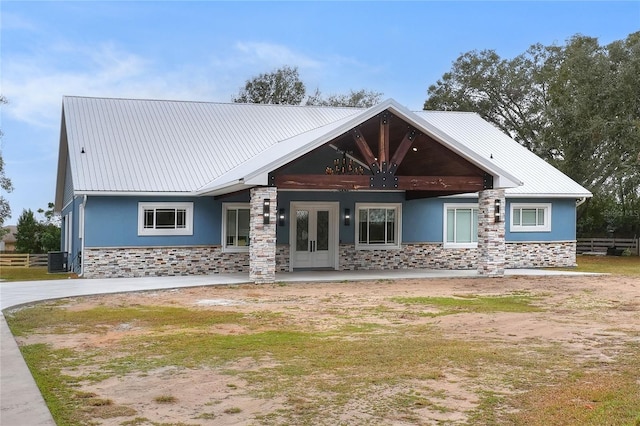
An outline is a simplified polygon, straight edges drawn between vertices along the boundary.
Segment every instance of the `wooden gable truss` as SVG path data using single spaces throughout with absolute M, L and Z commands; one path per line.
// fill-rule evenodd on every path
M 492 188 L 493 184 L 492 176 L 388 111 L 383 112 L 324 145 L 335 150 L 333 159 L 328 161 L 317 149 L 269 174 L 270 185 L 283 189 L 330 190 L 354 191 L 359 190 L 406 191 L 407 198 L 422 198 L 480 191 Z

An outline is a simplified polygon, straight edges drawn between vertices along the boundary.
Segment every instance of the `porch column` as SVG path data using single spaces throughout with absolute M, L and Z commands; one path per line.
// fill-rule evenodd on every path
M 490 189 L 479 192 L 478 229 L 478 274 L 482 276 L 495 277 L 500 277 L 504 275 L 506 246 L 505 245 L 505 194 L 503 189 Z M 497 203 L 499 201 L 499 215 L 495 216 Z
M 249 259 L 250 280 L 256 283 L 271 283 L 275 282 L 276 259 L 276 223 L 277 187 L 257 187 L 250 190 L 250 236 Z M 264 224 L 265 212 L 268 208 L 268 212 L 269 224 Z M 268 207 L 264 206 L 268 201 Z

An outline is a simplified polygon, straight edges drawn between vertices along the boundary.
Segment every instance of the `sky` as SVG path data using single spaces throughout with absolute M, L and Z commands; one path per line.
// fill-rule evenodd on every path
M 562 45 L 576 33 L 597 38 L 602 46 L 640 30 L 640 1 L 493 1 L 371 1 L 287 1 L 283 2 L 213 1 L 70 1 L 1 1 L 0 6 L 0 92 L 10 102 L 0 107 L 1 150 L 7 176 L 13 181 L 14 192 L 2 194 L 10 203 L 13 214 L 4 225 L 16 224 L 24 208 L 35 212 L 55 199 L 62 96 L 80 96 L 230 102 L 248 79 L 286 66 L 296 67 L 309 95 L 318 88 L 325 96 L 364 89 L 383 93 L 382 99 L 392 98 L 412 110 L 421 110 L 427 96 L 428 87 L 437 81 L 463 52 L 491 49 L 507 60 L 518 55 L 535 43 Z

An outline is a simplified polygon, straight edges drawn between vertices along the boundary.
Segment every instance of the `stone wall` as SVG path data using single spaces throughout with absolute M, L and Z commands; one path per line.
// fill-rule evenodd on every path
M 192 246 L 188 247 L 147 247 L 125 248 L 85 248 L 83 255 L 83 264 L 84 278 L 104 278 L 160 276 L 199 275 L 220 273 L 243 272 L 248 272 L 249 264 L 249 256 L 248 252 L 233 253 L 223 252 L 220 246 Z
M 425 243 L 421 244 L 403 244 L 401 250 L 356 250 L 354 244 L 340 244 L 339 270 L 414 269 L 426 268 L 431 269 L 474 269 L 477 265 L 477 251 L 473 249 L 445 249 L 440 243 Z
M 88 278 L 104 278 L 158 276 L 196 275 L 223 273 L 249 273 L 249 252 L 223 252 L 221 246 L 200 246 L 196 247 L 95 248 L 85 248 L 83 255 L 84 276 Z M 471 270 L 477 268 L 477 249 L 445 249 L 440 243 L 425 243 L 421 244 L 403 244 L 402 250 L 356 250 L 353 244 L 340 244 L 340 270 L 359 270 L 412 269 L 422 268 L 433 269 L 452 269 Z M 576 266 L 576 241 L 566 242 L 532 243 L 507 242 L 506 247 L 506 268 L 571 267 Z M 277 245 L 276 250 L 276 272 L 289 272 L 289 245 Z
M 576 241 L 568 241 L 566 242 L 547 242 L 543 243 L 537 242 L 510 242 L 506 244 L 506 264 L 508 268 L 529 268 L 552 267 L 576 267 Z
M 439 243 L 426 243 L 422 244 L 403 244 L 401 250 L 355 250 L 355 245 L 340 245 L 340 270 L 413 269 L 417 268 L 466 270 L 477 269 L 478 265 L 478 249 L 473 248 L 467 249 L 445 248 Z M 574 240 L 565 242 L 548 242 L 524 243 L 510 242 L 505 244 L 505 260 L 504 267 L 509 269 L 524 268 L 555 267 L 572 267 L 576 265 L 576 244 Z
M 276 263 L 276 255 L 277 187 L 257 187 L 250 190 L 251 197 L 250 206 L 250 235 L 251 241 L 249 249 L 249 255 L 250 259 L 249 268 L 249 279 L 256 283 L 271 283 L 275 282 Z M 269 202 L 269 224 L 264 224 L 264 203 Z
M 503 217 L 506 204 L 505 199 L 505 191 L 502 189 L 487 189 L 479 192 L 478 199 L 478 238 L 477 251 L 478 255 L 477 259 L 478 263 L 477 270 L 479 275 L 484 276 L 496 277 L 503 276 L 506 265 L 505 228 Z

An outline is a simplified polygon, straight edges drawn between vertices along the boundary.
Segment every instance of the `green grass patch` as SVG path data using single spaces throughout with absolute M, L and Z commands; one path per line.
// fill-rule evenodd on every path
M 0 270 L 0 279 L 7 281 L 29 281 L 52 280 L 58 280 L 62 279 L 75 278 L 77 277 L 75 273 L 48 273 L 48 267 L 32 267 L 28 268 L 20 267 L 2 267 Z
M 577 258 L 577 268 L 570 269 L 581 272 L 602 273 L 607 273 L 617 275 L 631 276 L 640 277 L 640 256 L 591 256 L 579 255 Z
M 518 397 L 515 402 L 520 406 L 520 411 L 507 417 L 514 424 L 541 425 L 559 424 L 557 419 L 563 419 L 564 424 L 589 425 L 597 426 L 602 425 L 629 425 L 634 426 L 640 424 L 640 383 L 629 374 L 588 373 L 576 379 L 553 384 L 552 386 L 538 387 Z
M 533 296 L 521 294 L 515 294 L 503 296 L 479 296 L 471 295 L 467 296 L 445 297 L 395 297 L 391 299 L 393 302 L 409 305 L 424 305 L 433 307 L 439 309 L 439 312 L 432 314 L 435 316 L 462 313 L 488 313 L 505 312 L 522 313 L 539 312 L 543 310 L 541 307 L 531 304 L 537 299 Z
M 212 326 L 218 324 L 242 323 L 245 315 L 235 312 L 204 310 L 167 306 L 136 306 L 114 307 L 98 306 L 92 309 L 77 311 L 62 309 L 60 305 L 65 305 L 64 299 L 52 302 L 45 302 L 16 310 L 7 313 L 12 333 L 17 336 L 21 336 L 33 332 L 38 329 L 59 334 L 82 332 L 105 332 L 111 327 L 121 324 L 128 324 L 133 327 L 149 327 L 157 330 L 172 327 L 184 327 L 195 328 Z M 264 319 L 264 314 L 258 316 Z

